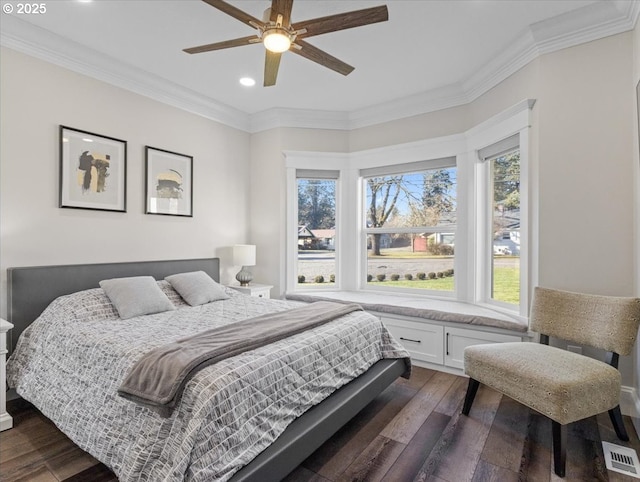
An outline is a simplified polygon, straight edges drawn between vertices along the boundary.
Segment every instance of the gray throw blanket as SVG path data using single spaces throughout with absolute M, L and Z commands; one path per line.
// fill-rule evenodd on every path
M 162 417 L 168 417 L 178 402 L 186 384 L 196 371 L 219 361 L 268 344 L 319 326 L 349 313 L 363 309 L 358 305 L 321 301 L 290 310 L 262 315 L 208 331 L 153 349 L 136 362 L 117 391 L 119 395 L 157 411 Z

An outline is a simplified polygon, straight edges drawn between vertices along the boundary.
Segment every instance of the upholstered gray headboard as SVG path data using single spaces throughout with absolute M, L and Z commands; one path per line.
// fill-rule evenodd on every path
M 14 324 L 9 341 L 9 353 L 13 351 L 18 338 L 24 329 L 37 318 L 52 301 L 60 296 L 91 288 L 97 288 L 101 280 L 112 278 L 147 275 L 159 280 L 171 274 L 201 270 L 207 272 L 214 280 L 219 281 L 219 258 L 208 258 L 204 259 L 174 260 L 112 263 L 7 268 L 7 309 L 8 321 Z

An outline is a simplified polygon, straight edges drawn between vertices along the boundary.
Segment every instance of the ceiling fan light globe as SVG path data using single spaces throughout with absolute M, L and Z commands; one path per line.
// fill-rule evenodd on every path
M 285 52 L 290 48 L 291 44 L 291 40 L 289 35 L 277 29 L 273 29 L 272 31 L 267 31 L 263 36 L 263 43 L 266 49 L 272 52 L 277 53 Z

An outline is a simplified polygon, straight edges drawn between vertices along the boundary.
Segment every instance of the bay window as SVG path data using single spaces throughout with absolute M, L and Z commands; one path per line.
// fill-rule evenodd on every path
M 528 159 L 530 114 L 534 101 L 525 100 L 461 134 L 352 153 L 285 152 L 288 182 L 286 282 L 288 291 L 327 288 L 343 291 L 364 290 L 444 297 L 468 303 L 484 305 L 523 317 L 527 315 L 530 289 L 537 281 L 536 265 L 530 261 L 536 249 L 532 202 L 532 185 L 537 176 Z M 322 282 L 316 282 L 316 276 L 321 276 Z

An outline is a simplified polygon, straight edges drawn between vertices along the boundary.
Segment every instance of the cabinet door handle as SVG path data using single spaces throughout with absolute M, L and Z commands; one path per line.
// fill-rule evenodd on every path
M 446 354 L 448 357 L 449 353 L 449 332 L 447 332 L 446 335 Z
M 400 340 L 413 342 L 416 343 L 421 343 L 421 340 L 407 339 L 409 338 L 400 337 Z

